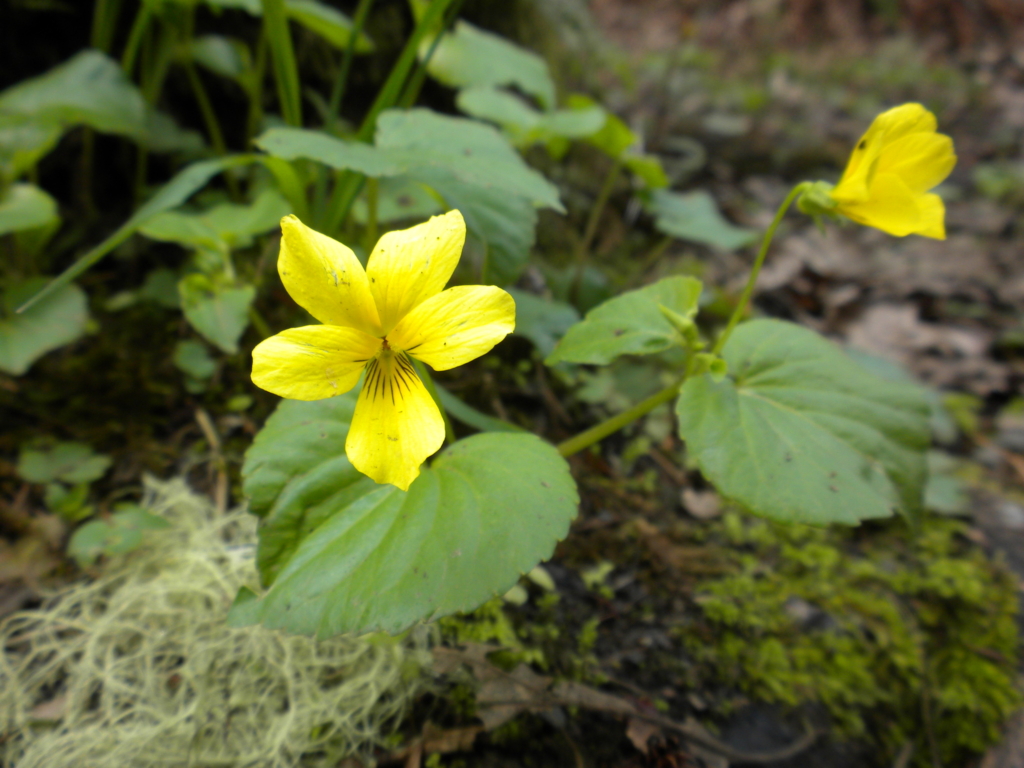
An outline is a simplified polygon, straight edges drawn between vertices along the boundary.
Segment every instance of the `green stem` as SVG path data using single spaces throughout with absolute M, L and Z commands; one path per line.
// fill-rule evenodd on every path
M 254 328 L 261 337 L 263 339 L 269 338 L 273 333 L 265 319 L 254 306 L 250 306 L 248 313 L 248 317 Z
M 584 234 L 577 247 L 575 255 L 576 271 L 570 295 L 574 300 L 578 298 L 588 254 L 602 215 L 622 168 L 622 162 L 617 158 L 613 163 L 606 176 L 598 195 L 592 207 L 585 227 Z
M 366 181 L 367 223 L 364 241 L 367 253 L 371 252 L 378 239 L 378 179 L 369 177 Z
M 663 404 L 668 403 L 678 394 L 682 380 L 647 398 L 629 409 L 565 441 L 557 446 L 559 453 L 564 457 L 570 456 L 600 441 Z
M 93 16 L 93 24 L 91 32 L 91 46 L 108 54 L 112 46 L 122 0 L 97 0 Z
M 228 153 L 220 125 L 211 103 L 194 65 L 189 61 L 185 61 L 183 65 L 204 121 L 212 145 L 216 153 L 222 156 Z
M 262 0 L 264 33 L 268 39 L 275 72 L 278 95 L 283 117 L 288 124 L 296 127 L 301 126 L 302 119 L 300 81 L 284 0 Z
M 450 444 L 456 442 L 456 437 L 447 413 L 432 377 L 424 364 L 418 360 L 413 359 L 413 363 L 428 392 L 437 406 L 443 420 L 445 431 L 445 437 L 446 443 Z
M 756 259 L 745 287 L 724 331 L 718 338 L 712 350 L 712 354 L 719 354 L 736 326 L 744 314 L 766 257 L 774 235 L 792 202 L 810 186 L 810 182 L 802 182 L 791 190 L 777 211 L 773 220 L 766 232 Z
M 446 10 L 453 0 L 433 0 L 417 24 L 374 102 L 364 119 L 356 138 L 360 141 L 370 143 L 379 114 L 396 103 L 416 57 L 420 42 L 430 29 L 436 28 Z M 330 234 L 339 230 L 362 186 L 362 177 L 358 174 L 346 170 L 338 179 L 325 216 L 325 231 Z
M 403 108 L 410 108 L 417 99 L 425 81 L 428 66 L 439 44 L 457 17 L 464 0 L 454 0 L 445 20 L 435 37 L 425 55 L 419 62 L 412 76 L 398 101 L 398 105 Z
M 632 285 L 639 281 L 652 266 L 660 260 L 674 240 L 672 236 L 666 235 L 643 257 L 637 263 L 629 282 Z
M 152 16 L 148 3 L 142 3 L 136 15 L 123 52 L 121 62 L 123 70 L 130 78 L 134 70 L 135 62 L 139 52 L 145 35 L 148 30 Z
M 328 128 L 332 127 L 338 120 L 351 68 L 354 58 L 356 45 L 364 27 L 366 20 L 375 0 L 360 0 L 353 17 L 349 40 L 345 49 L 337 77 L 333 86 L 328 108 Z
M 256 54 L 248 89 L 249 107 L 246 125 L 245 148 L 251 152 L 253 139 L 263 120 L 262 97 L 268 47 L 268 42 L 264 30 L 261 30 L 256 46 Z

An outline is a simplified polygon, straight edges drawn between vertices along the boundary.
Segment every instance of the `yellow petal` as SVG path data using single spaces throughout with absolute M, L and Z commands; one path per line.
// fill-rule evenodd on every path
M 855 147 L 839 182 L 832 193 L 832 197 L 838 201 L 853 202 L 865 200 L 880 156 L 886 147 L 906 135 L 916 133 L 934 133 L 937 123 L 933 114 L 917 103 L 909 103 L 891 109 L 877 116 Z
M 368 361 L 381 349 L 381 341 L 356 329 L 333 326 L 307 326 L 284 331 L 261 342 L 253 351 L 252 381 L 258 386 L 279 396 L 299 400 L 318 400 L 341 394 L 354 387 Z
M 419 473 L 419 468 L 425 459 L 442 447 L 445 433 L 443 421 L 436 405 L 405 355 L 385 352 L 369 364 L 346 442 L 346 453 L 353 466 L 379 483 L 390 483 L 406 491 Z
M 944 203 L 938 195 L 932 194 L 926 194 L 917 199 L 920 212 L 920 222 L 915 234 L 942 240 L 946 238 L 944 223 Z
M 918 231 L 922 225 L 919 199 L 923 195 L 915 195 L 899 177 L 891 174 L 883 174 L 875 176 L 870 188 L 868 199 L 862 202 L 841 203 L 836 210 L 856 222 L 874 227 L 896 236 L 904 236 Z
M 913 192 L 924 193 L 941 183 L 951 172 L 956 162 L 952 141 L 948 136 L 935 133 L 911 133 L 886 146 L 879 156 L 876 168 L 878 174 L 890 173 L 899 176 Z
M 389 232 L 381 237 L 370 256 L 367 269 L 370 285 L 379 312 L 383 335 L 388 334 L 406 313 L 426 299 L 439 293 L 450 278 L 461 256 L 466 234 L 465 224 L 460 211 L 454 210 L 440 216 L 432 217 L 429 221 L 405 230 Z
M 458 286 L 444 291 L 423 302 L 404 317 L 389 336 L 389 341 L 395 348 L 403 350 L 437 370 L 445 370 L 461 365 L 486 353 L 515 328 L 515 302 L 507 292 L 492 286 Z
M 292 214 L 281 219 L 282 236 L 278 268 L 284 287 L 296 302 L 322 323 L 359 329 L 372 335 L 380 335 L 380 321 L 366 273 L 353 252 L 342 244 L 305 226 Z

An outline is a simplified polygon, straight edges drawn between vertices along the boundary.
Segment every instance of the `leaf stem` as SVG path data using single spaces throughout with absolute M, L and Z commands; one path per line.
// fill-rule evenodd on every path
M 576 270 L 570 294 L 573 300 L 577 300 L 582 283 L 586 261 L 602 215 L 622 168 L 622 160 L 616 159 L 608 171 L 598 195 L 591 209 L 582 238 L 579 242 L 575 252 Z
M 715 355 L 720 353 L 731 334 L 743 315 L 753 292 L 758 276 L 765 260 L 774 235 L 792 202 L 810 186 L 810 182 L 801 182 L 792 189 L 781 204 L 765 234 L 759 251 L 744 289 L 724 331 L 718 337 L 711 353 Z
M 93 16 L 93 23 L 91 31 L 91 46 L 106 53 L 110 52 L 117 24 L 117 20 L 121 6 L 121 0 L 97 0 Z
M 135 62 L 152 17 L 152 13 L 148 4 L 142 2 L 134 20 L 121 58 L 122 69 L 130 78 L 134 70 Z
M 457 17 L 465 0 L 454 0 L 448 12 L 447 17 L 439 29 L 426 53 L 419 62 L 417 66 L 398 101 L 399 107 L 408 108 L 414 104 L 419 95 L 426 77 L 428 66 L 437 48 L 450 27 Z
M 682 381 L 678 381 L 619 414 L 561 443 L 557 447 L 560 454 L 564 457 L 570 456 L 598 442 L 663 404 L 668 403 L 678 394 Z

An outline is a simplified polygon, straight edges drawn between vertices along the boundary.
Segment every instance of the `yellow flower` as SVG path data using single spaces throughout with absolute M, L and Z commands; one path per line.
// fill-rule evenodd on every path
M 507 292 L 492 286 L 461 286 L 442 290 L 459 262 L 465 239 L 465 225 L 461 212 L 454 210 L 409 229 L 384 234 L 371 253 L 366 270 L 348 247 L 303 225 L 294 215 L 282 219 L 282 240 L 277 269 L 289 294 L 322 324 L 291 329 L 264 340 L 254 349 L 252 379 L 259 387 L 285 398 L 316 401 L 352 390 L 365 370 L 365 377 L 346 442 L 346 452 L 353 466 L 379 483 L 392 483 L 405 491 L 418 475 L 421 463 L 443 445 L 444 425 L 439 410 L 409 360 L 415 358 L 438 370 L 448 370 L 483 355 L 515 328 L 515 302 Z
M 927 193 L 948 176 L 956 162 L 952 141 L 948 136 L 936 133 L 936 117 L 920 104 L 910 103 L 889 110 L 876 117 L 853 151 L 840 182 L 828 193 L 836 205 L 834 210 L 859 223 L 877 228 L 897 236 L 917 234 L 938 239 L 945 239 L 943 202 L 937 195 Z

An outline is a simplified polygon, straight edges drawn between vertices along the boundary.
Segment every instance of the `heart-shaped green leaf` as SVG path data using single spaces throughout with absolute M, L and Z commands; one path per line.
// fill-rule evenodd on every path
M 50 195 L 35 185 L 26 183 L 14 183 L 0 195 L 0 235 L 42 227 L 57 221 L 57 204 Z
M 604 127 L 607 115 L 605 111 L 597 105 L 576 109 L 560 109 L 547 112 L 536 110 L 521 98 L 503 89 L 487 86 L 479 86 L 462 90 L 457 97 L 457 104 L 460 110 L 476 118 L 493 122 L 503 128 L 517 146 L 523 147 L 559 138 L 566 139 L 579 139 L 593 136 Z
M 546 110 L 554 107 L 555 87 L 546 63 L 542 57 L 499 36 L 480 29 L 464 21 L 459 21 L 453 32 L 444 35 L 434 51 L 426 70 L 435 78 L 446 85 L 458 88 L 478 86 L 515 86 L 524 93 L 535 97 Z M 421 57 L 432 46 L 432 39 L 427 39 L 421 49 Z
M 887 517 L 898 509 L 912 515 L 920 511 L 926 474 L 926 450 L 930 442 L 929 407 L 918 387 L 881 379 L 855 363 L 831 342 L 806 328 L 775 320 L 757 320 L 740 325 L 722 350 L 730 375 L 717 384 L 707 374 L 685 382 L 676 406 L 680 435 L 703 473 L 720 491 L 756 513 L 782 521 L 821 524 L 836 522 L 855 524 L 864 519 Z
M 619 356 L 626 354 L 651 354 L 661 352 L 678 343 L 679 335 L 664 313 L 662 307 L 681 317 L 691 319 L 695 316 L 702 287 L 700 281 L 692 277 L 674 276 L 637 290 L 626 292 L 601 304 L 588 312 L 584 320 L 570 328 L 546 361 L 549 366 L 559 362 L 607 364 Z
M 578 496 L 567 465 L 553 446 L 528 433 L 495 432 L 476 435 L 452 445 L 403 492 L 392 486 L 377 486 L 353 471 L 342 451 L 356 397 L 348 395 L 311 403 L 284 401 L 250 451 L 246 463 L 246 487 L 253 511 L 262 515 L 260 561 L 264 577 L 273 576 L 272 588 L 260 599 L 241 597 L 228 620 L 238 624 L 256 622 L 294 632 L 324 636 L 381 629 L 397 633 L 419 620 L 471 609 L 512 586 L 518 577 L 549 555 L 577 512 Z
M 651 192 L 648 202 L 648 209 L 656 218 L 655 225 L 661 232 L 681 239 L 708 245 L 724 250 L 733 250 L 747 245 L 756 239 L 758 233 L 733 225 L 722 216 L 714 200 L 707 192 L 699 191 L 680 193 L 663 189 L 656 189 Z
M 256 561 L 264 584 L 270 585 L 304 538 L 337 511 L 377 487 L 374 482 L 353 468 L 345 453 L 345 443 L 358 393 L 354 390 L 341 396 L 311 402 L 283 400 L 257 435 L 246 455 L 243 469 L 244 491 L 248 498 L 250 511 L 262 518 Z
M 178 285 L 183 313 L 191 325 L 208 340 L 227 353 L 232 354 L 238 351 L 238 341 L 249 322 L 248 313 L 256 294 L 254 286 L 233 287 L 221 285 L 203 274 L 194 273 L 182 278 Z
M 141 139 L 146 135 L 146 104 L 140 91 L 127 77 L 117 62 L 98 50 L 85 50 L 40 76 L 23 81 L 0 93 L 0 114 L 26 115 L 42 122 L 56 122 L 68 127 L 79 124 L 87 125 L 100 132 L 119 134 Z
M 21 451 L 17 467 L 18 475 L 29 482 L 38 483 L 47 483 L 57 480 L 70 484 L 89 483 L 102 477 L 109 468 L 112 462 L 108 456 L 96 454 L 89 445 L 74 441 L 58 443 L 50 447 L 37 449 L 27 448 Z
M 9 287 L 0 300 L 0 370 L 16 376 L 24 373 L 35 360 L 47 352 L 74 341 L 83 333 L 88 316 L 86 295 L 78 286 L 71 284 L 62 287 L 21 314 L 15 314 L 15 308 L 39 291 L 47 282 L 45 278 L 33 278 Z
M 288 160 L 304 158 L 324 163 L 338 169 L 349 169 L 373 177 L 408 175 L 420 170 L 445 172 L 459 181 L 495 191 L 524 198 L 534 205 L 563 211 L 557 188 L 525 163 L 517 152 L 495 128 L 477 121 L 438 114 L 428 109 L 419 108 L 407 110 L 392 109 L 382 112 L 378 119 L 374 146 L 355 141 L 342 140 L 322 132 L 295 128 L 272 128 L 255 140 L 257 145 L 272 155 Z

